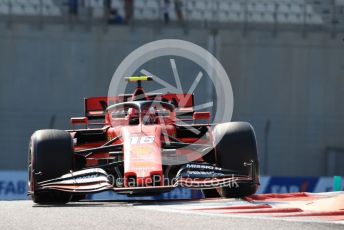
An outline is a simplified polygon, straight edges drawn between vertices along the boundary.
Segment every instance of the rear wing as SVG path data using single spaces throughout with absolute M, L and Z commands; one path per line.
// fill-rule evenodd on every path
M 89 120 L 94 119 L 104 119 L 107 107 L 114 104 L 129 101 L 133 94 L 124 94 L 119 96 L 109 97 L 92 97 L 84 99 L 84 114 Z M 194 110 L 193 111 L 194 103 L 194 95 L 192 94 L 147 94 L 148 100 L 160 100 L 164 102 L 168 102 L 172 104 L 176 107 L 176 112 L 177 116 L 188 116 L 193 114 Z

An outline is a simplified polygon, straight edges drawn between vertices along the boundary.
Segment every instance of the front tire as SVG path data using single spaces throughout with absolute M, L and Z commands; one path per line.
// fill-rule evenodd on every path
M 42 204 L 61 204 L 69 202 L 72 198 L 71 194 L 66 192 L 49 190 L 45 191 L 39 191 L 37 188 L 37 183 L 47 180 L 59 177 L 69 172 L 73 169 L 73 149 L 72 138 L 68 132 L 60 130 L 39 130 L 34 133 L 31 138 L 29 152 L 29 162 L 28 166 L 29 176 L 29 187 L 32 199 L 35 203 Z
M 217 143 L 215 147 L 215 157 L 216 165 L 220 167 L 238 172 L 244 175 L 252 175 L 254 179 L 254 183 L 240 183 L 238 187 L 224 187 L 210 191 L 203 191 L 206 198 L 213 197 L 216 192 L 222 197 L 229 198 L 236 198 L 248 196 L 253 194 L 257 191 L 259 182 L 259 165 L 255 134 L 253 128 L 249 123 L 243 122 L 230 122 L 216 125 L 213 130 L 213 134 L 214 138 Z M 254 165 L 253 172 L 250 171 L 252 167 L 244 166 L 244 162 L 249 163 L 252 161 Z

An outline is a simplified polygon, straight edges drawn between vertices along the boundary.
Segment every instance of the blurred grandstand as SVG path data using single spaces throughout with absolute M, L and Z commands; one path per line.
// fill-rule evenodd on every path
M 335 28 L 341 30 L 344 28 L 344 0 L 183 0 L 182 10 L 184 21 L 190 23 L 197 23 L 208 26 L 222 26 L 229 23 L 238 24 L 265 24 L 296 25 L 311 26 L 321 29 Z M 41 16 L 47 16 L 58 19 L 64 18 L 69 15 L 68 6 L 69 1 L 53 0 L 0 0 L 0 17 L 4 17 L 11 18 L 12 15 L 21 16 L 29 16 L 32 18 L 38 18 Z M 140 21 L 144 20 L 155 21 L 162 18 L 162 10 L 163 0 L 134 0 L 134 10 L 133 21 Z M 78 0 L 79 6 L 78 18 L 82 21 L 82 19 L 87 19 L 96 20 L 105 17 L 104 4 L 104 0 Z M 112 0 L 110 8 L 117 10 L 119 15 L 125 16 L 124 3 L 125 0 Z M 174 4 L 170 4 L 170 18 L 172 22 L 177 20 L 175 13 Z

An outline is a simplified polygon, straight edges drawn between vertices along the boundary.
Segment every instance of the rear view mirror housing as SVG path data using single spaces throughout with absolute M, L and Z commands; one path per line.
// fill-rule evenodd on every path
M 86 117 L 73 117 L 70 119 L 72 127 L 76 126 L 77 125 L 85 125 L 87 128 L 88 124 L 88 118 Z
M 193 114 L 193 118 L 194 122 L 196 120 L 204 120 L 208 121 L 209 124 L 210 118 L 210 112 L 194 112 Z

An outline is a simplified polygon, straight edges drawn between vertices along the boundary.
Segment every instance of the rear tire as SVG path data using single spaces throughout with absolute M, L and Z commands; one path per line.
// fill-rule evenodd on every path
M 66 192 L 52 190 L 42 191 L 37 190 L 37 183 L 43 181 L 56 178 L 70 172 L 73 168 L 73 149 L 72 138 L 68 132 L 60 130 L 39 130 L 34 133 L 31 138 L 29 152 L 29 162 L 28 166 L 29 176 L 29 188 L 31 192 L 31 197 L 34 202 L 40 204 L 61 204 L 69 202 L 71 199 L 71 194 Z
M 250 175 L 251 167 L 247 166 L 244 166 L 244 162 L 248 163 L 252 161 L 254 165 L 253 175 L 254 183 L 240 183 L 238 187 L 224 187 L 217 189 L 218 192 L 221 197 L 232 198 L 236 198 L 248 196 L 253 194 L 258 190 L 259 178 L 259 165 L 255 134 L 253 128 L 249 123 L 243 122 L 229 122 L 227 123 L 219 124 L 214 127 L 213 133 L 215 140 L 219 140 L 215 148 L 215 155 L 216 163 L 219 167 L 236 171 L 244 175 Z

